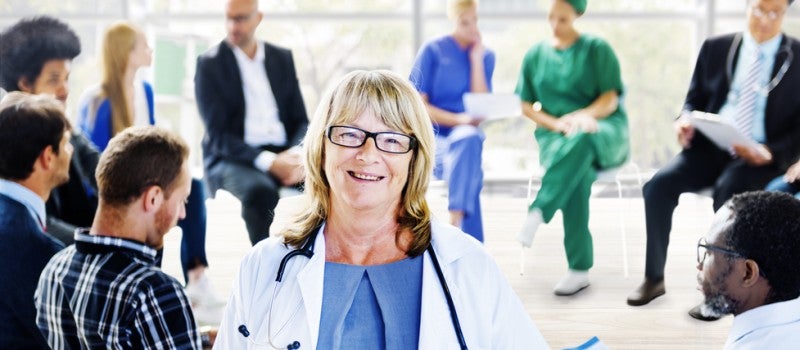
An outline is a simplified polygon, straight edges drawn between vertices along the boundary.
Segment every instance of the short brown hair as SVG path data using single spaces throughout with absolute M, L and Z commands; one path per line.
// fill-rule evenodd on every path
M 152 126 L 130 127 L 113 137 L 101 157 L 97 167 L 96 175 L 101 203 L 113 206 L 120 206 L 129 204 L 141 195 L 149 186 L 158 186 L 163 189 L 166 197 L 170 195 L 188 157 L 189 151 L 187 144 L 178 136 L 166 130 Z
M 33 171 L 35 161 L 47 146 L 51 146 L 54 153 L 59 154 L 61 142 L 64 136 L 64 132 L 71 129 L 70 123 L 64 115 L 63 104 L 51 96 L 45 95 L 32 95 L 27 93 L 15 91 L 8 94 L 0 104 L 0 178 L 14 181 L 27 179 Z

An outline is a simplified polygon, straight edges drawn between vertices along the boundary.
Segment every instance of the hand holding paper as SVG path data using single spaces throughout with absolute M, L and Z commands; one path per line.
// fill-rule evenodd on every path
M 738 156 L 744 160 L 750 165 L 755 166 L 760 166 L 768 164 L 772 162 L 772 155 L 770 151 L 763 145 L 759 144 L 755 147 L 734 144 L 733 149 L 737 156 Z
M 732 150 L 734 145 L 745 146 L 755 149 L 760 145 L 756 142 L 743 134 L 734 126 L 724 121 L 716 114 L 708 113 L 697 111 L 692 111 L 688 118 L 693 127 L 700 131 L 720 148 L 724 150 Z

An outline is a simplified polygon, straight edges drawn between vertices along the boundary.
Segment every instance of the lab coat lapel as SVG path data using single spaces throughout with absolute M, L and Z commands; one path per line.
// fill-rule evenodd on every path
M 324 227 L 324 223 L 320 228 L 315 241 L 314 255 L 300 272 L 296 276 L 302 297 L 306 317 L 312 343 L 309 349 L 314 349 L 317 347 L 323 295 L 323 287 L 325 260 L 325 250 Z
M 440 282 L 428 251 L 424 255 L 421 310 L 420 318 L 419 349 L 443 349 L 458 348 L 458 343 L 450 316 L 450 311 Z M 451 282 L 451 268 L 450 264 L 459 258 L 461 254 L 461 247 L 449 247 L 443 244 L 438 244 L 438 239 L 443 233 L 438 223 L 432 222 L 432 243 L 457 308 L 462 326 L 464 328 L 464 316 L 467 312 L 458 306 L 458 286 Z

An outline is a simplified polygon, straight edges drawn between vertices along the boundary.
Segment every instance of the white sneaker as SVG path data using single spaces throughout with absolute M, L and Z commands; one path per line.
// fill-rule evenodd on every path
M 531 247 L 533 239 L 538 228 L 544 221 L 540 208 L 534 208 L 528 212 L 526 219 L 516 239 L 522 246 L 527 248 Z
M 212 307 L 223 306 L 227 303 L 217 295 L 209 279 L 206 274 L 203 274 L 197 282 L 189 284 L 185 287 L 185 292 L 190 301 L 193 306 L 207 306 Z
M 577 293 L 589 286 L 588 271 L 581 271 L 569 270 L 568 274 L 562 278 L 554 288 L 554 294 L 560 296 L 569 296 Z

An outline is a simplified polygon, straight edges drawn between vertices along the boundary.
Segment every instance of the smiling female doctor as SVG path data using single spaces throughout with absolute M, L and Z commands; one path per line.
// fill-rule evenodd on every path
M 290 223 L 281 236 L 272 237 L 256 245 L 243 260 L 216 340 L 215 349 L 328 349 L 351 348 L 386 349 L 547 349 L 547 345 L 494 261 L 477 241 L 454 227 L 432 221 L 425 194 L 430 176 L 434 135 L 423 102 L 412 86 L 397 74 L 386 71 L 358 71 L 349 74 L 323 99 L 304 140 L 307 172 L 305 186 L 309 208 Z

